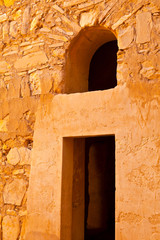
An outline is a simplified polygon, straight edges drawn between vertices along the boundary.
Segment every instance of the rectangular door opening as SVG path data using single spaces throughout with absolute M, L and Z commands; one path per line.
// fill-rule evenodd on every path
M 61 240 L 115 240 L 115 137 L 111 135 L 111 136 L 79 138 L 65 138 L 63 142 L 63 155 L 62 178 L 62 187 L 61 232 Z
M 85 240 L 115 240 L 115 141 L 114 136 L 108 136 L 106 137 L 100 137 L 86 138 L 85 145 Z

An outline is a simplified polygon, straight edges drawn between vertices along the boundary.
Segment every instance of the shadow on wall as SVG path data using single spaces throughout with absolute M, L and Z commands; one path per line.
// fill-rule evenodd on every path
M 90 63 L 93 56 L 97 50 L 99 48 L 106 43 L 112 42 L 117 40 L 115 34 L 111 31 L 103 27 L 97 26 L 99 27 L 87 27 L 81 30 L 77 36 L 72 40 L 66 54 L 66 62 L 64 72 L 65 89 L 65 93 L 69 93 L 86 92 L 89 90 L 88 87 L 88 82 Z
M 26 238 L 26 239 L 31 240 L 60 240 L 56 235 L 52 234 L 43 233 L 39 232 L 29 232 L 31 233 L 27 233 Z

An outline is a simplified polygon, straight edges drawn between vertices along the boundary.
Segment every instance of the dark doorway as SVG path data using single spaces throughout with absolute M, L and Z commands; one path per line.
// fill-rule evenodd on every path
M 81 138 L 63 138 L 63 155 L 62 178 L 61 219 L 61 240 L 115 240 L 115 136 L 111 135 L 109 136 L 105 136 Z
M 85 139 L 85 240 L 115 240 L 115 136 L 107 136 L 105 137 L 94 137 Z
M 117 53 L 118 49 L 117 42 L 116 40 L 105 43 L 104 45 L 103 45 L 97 50 L 92 58 L 90 65 L 89 75 L 88 86 L 88 91 L 103 90 L 113 88 L 117 85 L 116 70 L 117 72 Z

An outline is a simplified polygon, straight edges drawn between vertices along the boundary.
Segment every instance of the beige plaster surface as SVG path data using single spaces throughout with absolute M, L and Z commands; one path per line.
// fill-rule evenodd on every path
M 117 199 L 116 203 L 117 239 L 124 239 L 160 240 L 160 186 L 159 177 L 160 173 L 159 152 L 159 118 L 160 40 L 160 7 L 159 0 L 105 0 L 66 0 L 62 1 L 42 0 L 37 1 L 33 0 L 0 0 L 0 146 L 0 239 L 6 238 L 20 240 L 25 240 L 26 218 L 28 218 L 28 223 L 26 240 L 46 239 L 59 239 L 61 228 L 61 201 L 62 157 L 65 153 L 62 138 L 66 135 L 69 142 L 73 140 L 72 136 L 90 136 L 110 134 L 115 134 L 116 140 L 116 159 Z M 119 49 L 117 53 L 117 81 L 119 86 L 113 90 L 101 92 L 57 96 L 56 94 L 82 92 L 87 91 L 89 66 L 93 54 L 102 44 L 116 38 Z M 32 151 L 34 137 L 34 147 L 32 161 L 29 156 Z M 73 220 L 68 212 L 67 224 Z M 62 191 L 69 193 L 67 184 Z M 17 224 L 10 224 L 12 219 L 16 219 Z M 30 165 L 32 165 L 32 171 L 30 180 Z M 78 209 L 73 219 L 79 214 Z M 30 181 L 29 195 L 27 189 Z M 77 225 L 73 222 L 72 229 Z M 67 235 L 64 230 L 64 240 Z M 20 187 L 21 195 L 17 192 Z M 35 117 L 39 104 L 39 111 Z M 28 213 L 26 207 L 28 201 Z
M 41 100 L 36 118 L 32 163 L 28 196 L 28 220 L 26 236 L 26 240 L 60 240 L 61 224 L 61 192 L 62 170 L 63 137 L 73 137 L 94 136 L 115 134 L 116 148 L 116 240 L 157 240 L 156 236 L 160 233 L 160 210 L 159 206 L 160 188 L 159 180 L 160 166 L 159 160 L 160 150 L 160 126 L 157 120 L 160 119 L 159 101 L 160 103 L 159 85 L 151 82 L 137 82 L 137 83 L 119 86 L 109 90 L 81 93 L 58 95 L 53 96 L 51 95 L 41 96 Z

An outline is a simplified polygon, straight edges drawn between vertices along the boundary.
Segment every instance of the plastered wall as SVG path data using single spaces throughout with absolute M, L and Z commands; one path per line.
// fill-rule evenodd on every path
M 33 0 L 29 1 L 2 1 L 0 9 L 0 158 L 0 225 L 1 232 L 0 237 L 4 240 L 10 240 L 25 239 L 25 231 L 27 240 L 45 239 L 60 239 L 60 220 L 62 149 L 62 137 L 89 135 L 115 134 L 116 138 L 117 184 L 118 189 L 116 205 L 117 239 L 138 239 L 160 240 L 159 232 L 160 216 L 158 199 L 159 199 L 159 114 L 159 81 L 160 71 L 159 67 L 160 57 L 159 49 L 160 43 L 160 12 L 158 0 L 128 1 L 103 1 L 99 0 L 91 1 L 80 0 L 72 1 L 58 1 Z M 65 72 L 70 43 L 74 44 L 74 39 L 84 27 L 101 26 L 112 31 L 117 38 L 119 47 L 118 56 L 117 76 L 118 86 L 113 90 L 106 91 L 102 93 L 89 93 L 70 95 L 58 95 L 65 92 Z M 25 229 L 26 216 L 28 220 L 28 230 Z M 27 192 L 30 181 L 30 187 L 27 199 Z M 39 108 L 39 114 L 35 114 Z M 74 100 L 77 105 L 73 106 Z M 30 174 L 30 164 L 32 169 Z
M 143 239 L 147 240 L 159 238 L 159 150 L 159 126 L 158 121 L 160 113 L 157 105 L 159 101 L 159 96 L 153 97 L 145 107 L 148 113 L 146 117 L 143 111 L 143 100 L 136 96 L 132 95 L 135 91 L 131 88 L 119 86 L 112 90 L 65 95 L 59 95 L 54 97 L 45 106 L 41 108 L 37 116 L 37 121 L 35 130 L 32 167 L 28 200 L 28 216 L 27 239 L 37 239 L 40 237 L 47 239 L 60 239 L 61 228 L 65 225 L 61 224 L 61 200 L 64 201 L 61 189 L 63 153 L 63 137 L 76 137 L 110 135 L 115 134 L 116 150 L 116 240 L 123 239 Z M 71 229 L 71 222 L 70 215 L 67 216 L 65 226 L 67 225 L 65 239 L 70 239 L 68 233 Z M 73 153 L 68 146 L 64 156 L 68 155 L 68 168 L 73 157 Z M 72 170 L 66 181 L 65 190 L 69 194 L 71 190 L 69 186 Z M 70 201 L 66 207 L 70 210 L 72 201 Z M 145 119 L 142 121 L 142 114 Z M 41 136 L 45 137 L 42 140 Z

